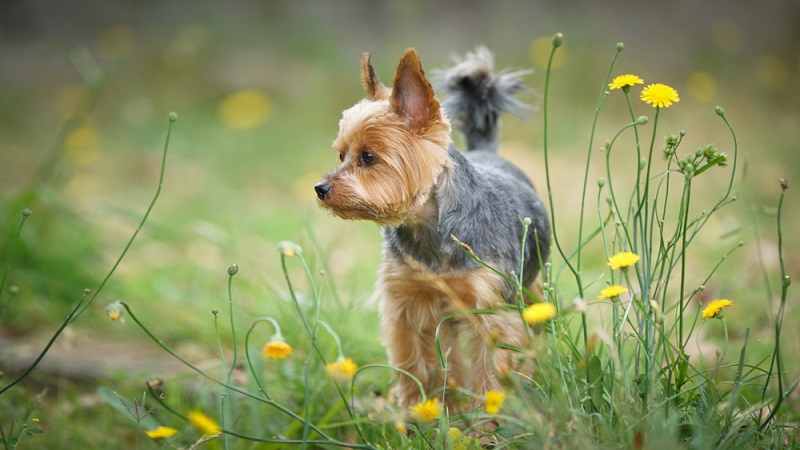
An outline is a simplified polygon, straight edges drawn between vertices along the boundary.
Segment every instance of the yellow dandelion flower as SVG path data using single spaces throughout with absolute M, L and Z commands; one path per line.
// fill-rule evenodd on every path
M 630 252 L 621 252 L 609 258 L 608 262 L 608 266 L 615 270 L 615 269 L 624 268 L 633 265 L 638 262 L 640 258 L 637 254 Z
M 709 303 L 707 307 L 702 311 L 702 319 L 708 319 L 718 317 L 722 309 L 733 305 L 732 301 L 728 299 L 715 299 Z
M 440 404 L 438 398 L 434 398 L 428 400 L 423 403 L 417 403 L 416 405 L 412 405 L 409 409 L 411 417 L 419 421 L 424 422 L 432 421 L 438 419 L 441 413 L 442 409 Z
M 333 378 L 339 380 L 345 380 L 350 378 L 355 375 L 358 367 L 352 360 L 351 358 L 339 358 L 336 362 L 330 363 L 325 366 L 327 373 Z
M 193 411 L 188 413 L 187 417 L 190 423 L 198 429 L 204 433 L 208 435 L 215 435 L 220 433 L 221 429 L 215 421 L 199 411 Z
M 629 74 L 621 75 L 614 78 L 608 86 L 610 90 L 628 88 L 636 84 L 643 84 L 644 80 L 639 77 L 635 75 Z
M 493 415 L 497 415 L 502 407 L 505 399 L 504 393 L 500 391 L 491 390 L 486 392 L 485 409 L 488 414 Z
M 278 339 L 273 339 L 265 344 L 263 351 L 263 356 L 268 357 L 274 359 L 284 359 L 292 354 L 293 348 L 287 343 L 282 340 Z
M 394 423 L 394 427 L 398 432 L 402 434 L 406 434 L 407 432 L 407 427 L 404 421 L 398 421 Z
M 602 299 L 618 297 L 621 294 L 628 291 L 628 289 L 622 286 L 618 285 L 611 285 L 601 290 L 600 295 L 597 296 L 598 299 Z
M 544 323 L 556 316 L 556 310 L 554 305 L 550 303 L 536 303 L 527 307 L 523 312 L 523 317 L 526 322 L 532 325 Z
M 666 108 L 671 106 L 673 102 L 676 103 L 680 101 L 678 93 L 675 89 L 667 85 L 659 83 L 654 84 L 650 84 L 643 89 L 640 97 L 642 101 L 657 108 Z
M 269 99 L 265 93 L 261 91 L 253 89 L 247 89 L 232 93 L 225 97 L 221 102 L 218 109 L 218 116 L 225 125 L 234 130 L 243 130 L 251 128 L 261 123 L 268 117 L 270 110 L 270 103 Z
M 168 438 L 173 436 L 178 433 L 177 429 L 170 427 L 163 426 L 159 426 L 153 430 L 146 430 L 146 435 L 153 439 L 159 439 Z

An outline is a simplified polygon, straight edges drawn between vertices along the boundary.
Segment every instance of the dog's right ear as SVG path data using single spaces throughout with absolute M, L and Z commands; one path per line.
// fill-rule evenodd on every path
M 368 99 L 373 100 L 379 100 L 384 99 L 388 96 L 386 87 L 383 84 L 378 78 L 370 62 L 370 54 L 366 52 L 362 54 L 361 67 L 361 73 L 362 79 L 367 96 Z

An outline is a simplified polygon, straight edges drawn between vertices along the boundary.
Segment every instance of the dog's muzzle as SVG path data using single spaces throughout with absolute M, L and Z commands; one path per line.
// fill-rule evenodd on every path
M 331 186 L 325 182 L 321 181 L 314 186 L 315 191 L 317 195 L 320 200 L 325 200 L 326 196 L 327 196 L 331 189 Z

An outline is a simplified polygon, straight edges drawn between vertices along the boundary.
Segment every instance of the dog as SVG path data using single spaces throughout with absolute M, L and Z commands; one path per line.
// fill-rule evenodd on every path
M 343 112 L 333 146 L 341 163 L 314 186 L 319 205 L 340 218 L 373 221 L 382 227 L 383 243 L 382 260 L 376 290 L 384 340 L 390 364 L 413 375 L 424 387 L 427 395 L 436 395 L 454 387 L 463 387 L 479 399 L 486 391 L 503 389 L 503 378 L 512 370 L 516 355 L 498 342 L 526 349 L 530 337 L 518 313 L 504 305 L 519 305 L 518 286 L 499 275 L 523 274 L 522 286 L 531 286 L 549 253 L 550 227 L 544 206 L 525 173 L 498 155 L 500 113 L 519 113 L 527 107 L 513 96 L 523 88 L 522 72 L 495 74 L 490 51 L 480 48 L 441 74 L 448 99 L 440 103 L 414 49 L 406 50 L 397 67 L 391 89 L 378 80 L 367 53 L 362 54 L 361 75 L 367 97 Z M 423 396 L 416 381 L 401 372 L 393 391 L 400 406 L 414 405 Z M 466 154 L 453 145 L 451 119 L 457 122 L 465 136 Z M 530 218 L 524 249 L 520 249 L 524 218 Z M 496 314 L 469 314 L 474 309 L 494 309 Z M 480 264 L 475 257 L 489 264 L 496 272 Z M 446 365 L 441 369 L 440 354 Z

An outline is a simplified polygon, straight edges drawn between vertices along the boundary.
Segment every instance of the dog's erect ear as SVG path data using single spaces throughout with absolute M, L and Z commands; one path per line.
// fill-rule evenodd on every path
M 427 128 L 440 120 L 440 106 L 435 97 L 434 90 L 425 77 L 418 55 L 414 49 L 407 49 L 399 64 L 394 78 L 391 103 L 396 113 L 404 118 L 410 129 L 419 134 L 423 134 Z
M 362 79 L 367 96 L 368 99 L 373 100 L 378 100 L 386 98 L 386 88 L 378 78 L 370 62 L 370 54 L 366 52 L 362 54 L 361 65 L 361 73 Z

